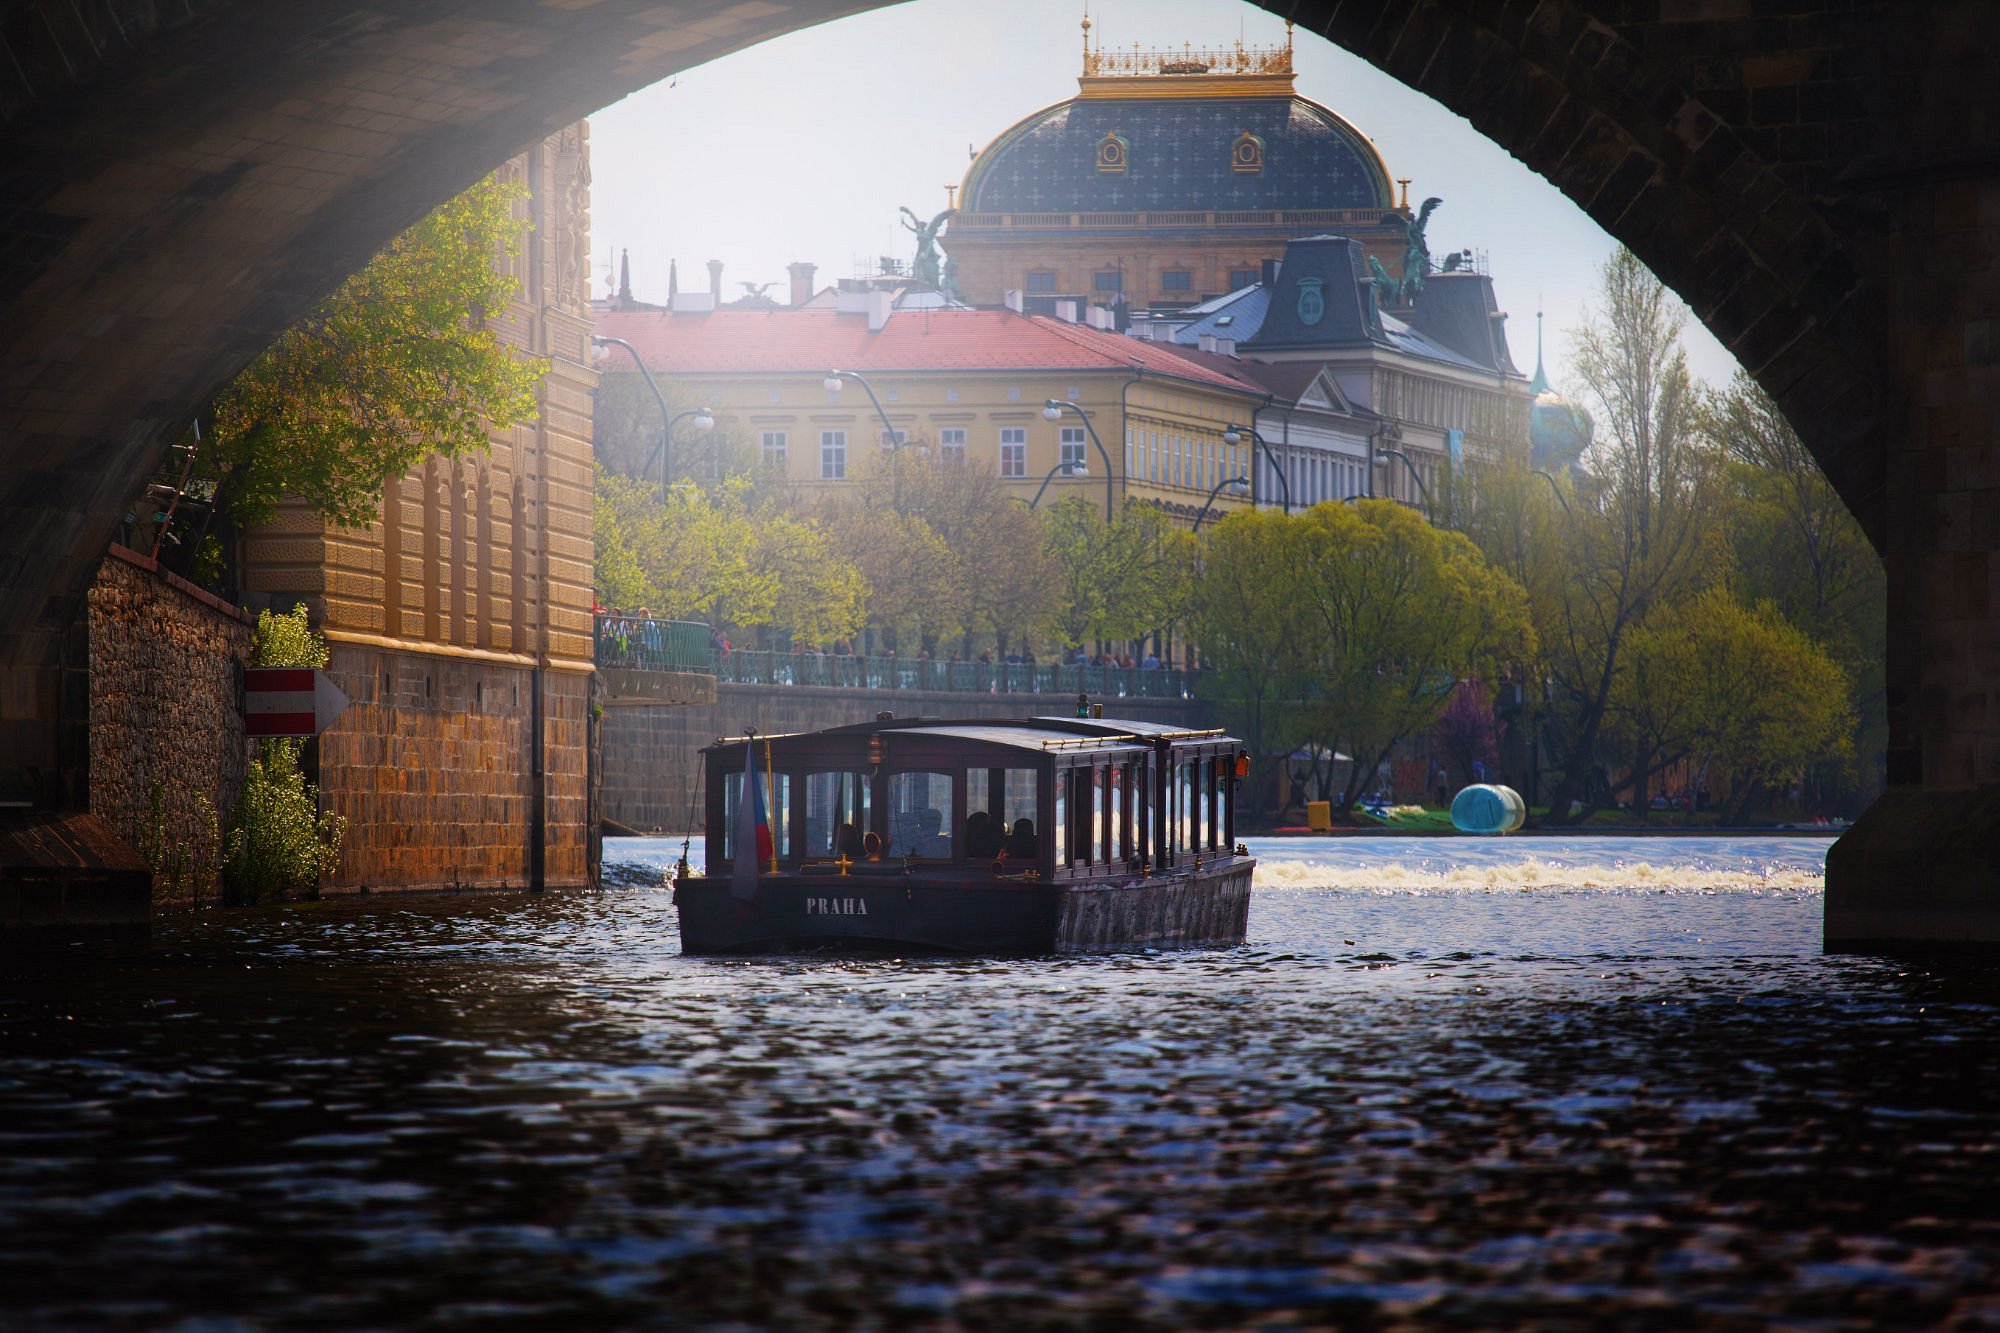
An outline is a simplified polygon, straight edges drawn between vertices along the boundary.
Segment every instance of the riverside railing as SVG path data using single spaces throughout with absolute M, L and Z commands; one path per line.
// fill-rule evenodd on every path
M 600 666 L 711 674 L 711 646 L 710 627 L 703 623 L 617 615 L 597 615 L 594 628 L 595 662 Z
M 720 682 L 763 685 L 968 693 L 1027 693 L 1095 697 L 1186 698 L 1196 674 L 1172 668 L 942 661 L 929 659 L 714 648 L 707 624 L 620 616 L 598 616 L 595 639 L 598 665 L 711 674 Z

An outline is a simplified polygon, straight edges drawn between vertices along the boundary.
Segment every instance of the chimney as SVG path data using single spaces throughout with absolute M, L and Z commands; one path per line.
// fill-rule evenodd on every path
M 1260 282 L 1267 288 L 1275 286 L 1277 282 L 1281 266 L 1281 260 L 1277 258 L 1265 258 L 1260 263 Z
M 1232 338 L 1216 337 L 1214 350 L 1219 355 L 1233 358 L 1237 355 L 1236 348 L 1236 340 Z
M 788 269 L 791 278 L 790 297 L 790 304 L 795 308 L 804 306 L 812 297 L 816 266 L 809 262 L 802 261 L 789 264 Z
M 629 272 L 629 250 L 621 250 L 619 282 L 617 294 L 617 308 L 628 309 L 632 306 L 632 296 Z
M 668 302 L 670 309 L 678 295 L 677 266 L 677 260 L 670 259 L 670 264 L 668 288 Z
M 1067 324 L 1077 324 L 1078 316 L 1078 301 L 1072 297 L 1058 300 L 1055 304 L 1056 317 Z
M 879 332 L 887 323 L 893 311 L 894 293 L 877 290 L 867 293 L 868 301 L 867 313 L 870 332 Z
M 1087 310 L 1087 323 L 1092 328 L 1104 331 L 1112 331 L 1115 321 L 1114 316 L 1108 307 L 1092 306 Z
M 712 259 L 706 262 L 710 277 L 710 294 L 715 306 L 719 307 L 721 303 L 722 287 L 723 261 Z
M 1217 350 L 1217 337 L 1212 333 L 1203 333 L 1198 335 L 1197 344 L 1199 351 L 1206 354 L 1214 354 Z
M 1019 289 L 1007 289 L 1002 296 L 1006 308 L 1018 314 L 1023 312 L 1023 292 Z

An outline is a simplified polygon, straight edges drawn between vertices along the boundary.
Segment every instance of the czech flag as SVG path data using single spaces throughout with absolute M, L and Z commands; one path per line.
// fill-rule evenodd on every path
M 756 762 L 756 744 L 754 734 L 746 744 L 746 760 L 732 834 L 732 897 L 741 901 L 751 901 L 756 897 L 759 872 L 763 864 L 774 855 L 774 844 L 763 787 L 759 780 Z

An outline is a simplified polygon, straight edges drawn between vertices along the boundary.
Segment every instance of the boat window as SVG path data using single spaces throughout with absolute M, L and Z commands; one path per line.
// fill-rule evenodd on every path
M 888 786 L 889 844 L 884 854 L 948 860 L 953 856 L 953 833 L 957 826 L 953 798 L 953 774 L 946 771 L 912 770 L 891 773 Z
M 862 857 L 862 837 L 870 827 L 872 787 L 865 771 L 821 770 L 804 774 L 806 832 L 801 853 L 806 858 L 837 857 L 843 854 L 856 861 Z
M 794 857 L 790 833 L 791 774 L 782 772 L 775 774 L 760 769 L 758 780 L 763 789 L 767 815 L 772 833 L 775 856 L 783 861 Z M 741 769 L 723 774 L 723 823 L 721 831 L 721 857 L 726 860 L 734 857 L 734 835 L 744 775 Z
M 1088 864 L 1093 861 L 1096 842 L 1096 795 L 1093 776 L 1098 770 L 1086 766 L 1069 769 L 1065 778 L 1070 789 L 1068 806 L 1073 822 L 1068 841 L 1069 855 L 1065 864 Z
M 1016 825 L 1025 818 L 1031 831 L 1039 820 L 1037 771 L 1025 768 L 970 769 L 967 774 L 965 856 L 973 860 L 989 860 L 1014 838 Z M 1019 850 L 1009 847 L 1009 858 L 1018 858 Z
M 1053 862 L 1058 871 L 1069 863 L 1069 850 L 1071 842 L 1069 835 L 1068 797 L 1071 786 L 1069 771 L 1058 771 L 1055 775 L 1054 789 L 1055 793 L 1052 827 L 1053 833 Z
M 1177 788 L 1177 847 L 1183 851 L 1190 851 L 1197 847 L 1198 825 L 1195 803 L 1195 782 L 1194 765 L 1183 756 L 1176 765 Z
M 1225 785 L 1223 774 L 1224 757 L 1214 754 L 1203 766 L 1204 777 L 1207 789 L 1205 803 L 1207 814 L 1207 843 L 1212 848 L 1223 847 L 1222 808 L 1222 795 Z
M 1119 796 L 1122 786 L 1120 779 L 1122 768 L 1115 764 L 1107 764 L 1096 770 L 1099 797 L 1098 838 L 1101 859 L 1107 863 L 1118 861 Z

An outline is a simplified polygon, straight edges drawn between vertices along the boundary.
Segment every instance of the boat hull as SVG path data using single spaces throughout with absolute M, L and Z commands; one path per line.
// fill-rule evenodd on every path
M 1244 939 L 1254 859 L 1227 856 L 1204 866 L 1160 874 L 1058 882 L 934 880 L 918 875 L 767 875 L 760 880 L 754 901 L 735 900 L 726 879 L 692 878 L 676 888 L 683 952 L 696 955 L 835 953 L 1002 955 L 1062 954 L 1142 947 L 1212 947 L 1238 944 Z

